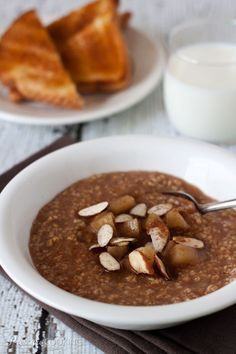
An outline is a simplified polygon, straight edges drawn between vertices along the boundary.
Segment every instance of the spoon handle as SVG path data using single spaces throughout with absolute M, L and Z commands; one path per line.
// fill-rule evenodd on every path
M 236 199 L 233 199 L 225 201 L 211 203 L 207 204 L 202 204 L 200 209 L 203 213 L 215 211 L 219 210 L 232 208 L 236 208 Z

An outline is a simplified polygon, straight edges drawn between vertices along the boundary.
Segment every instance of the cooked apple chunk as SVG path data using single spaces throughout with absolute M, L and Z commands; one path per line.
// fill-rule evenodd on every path
M 167 251 L 166 255 L 166 259 L 169 264 L 175 268 L 183 268 L 190 265 L 193 265 L 199 262 L 199 252 L 197 249 L 179 244 L 175 244 Z
M 135 206 L 136 203 L 134 197 L 133 197 L 129 195 L 126 195 L 122 196 L 112 200 L 110 203 L 110 209 L 115 215 L 124 213 L 128 211 Z
M 119 225 L 119 233 L 123 236 L 127 237 L 136 238 L 140 236 L 141 230 L 139 219 L 135 218 L 131 220 L 123 223 Z
M 107 248 L 107 252 L 115 258 L 119 260 L 121 260 L 128 252 L 128 247 L 127 245 L 125 246 L 108 246 Z
M 111 226 L 115 231 L 114 216 L 112 212 L 104 212 L 100 214 L 94 217 L 95 218 L 91 221 L 90 226 L 93 232 L 96 233 L 98 232 L 101 227 L 105 224 L 107 224 Z
M 168 228 L 173 229 L 188 229 L 189 227 L 188 223 L 186 222 L 184 218 L 177 209 L 172 209 L 166 214 L 165 219 Z

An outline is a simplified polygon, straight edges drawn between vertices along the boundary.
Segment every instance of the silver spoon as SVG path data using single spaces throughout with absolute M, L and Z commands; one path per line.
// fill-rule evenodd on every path
M 163 192 L 163 194 L 178 196 L 183 197 L 192 201 L 198 210 L 200 212 L 204 214 L 205 213 L 221 210 L 231 208 L 236 208 L 236 199 L 233 199 L 225 201 L 208 203 L 203 203 L 205 204 L 200 203 L 191 195 L 185 192 L 181 191 L 169 191 L 167 192 Z

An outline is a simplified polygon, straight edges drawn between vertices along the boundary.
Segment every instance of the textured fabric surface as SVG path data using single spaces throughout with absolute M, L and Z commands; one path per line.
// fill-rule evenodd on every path
M 140 354 L 149 354 L 153 353 L 158 354 L 190 354 L 194 353 L 203 354 L 236 354 L 236 305 L 212 315 L 189 322 L 182 325 L 166 329 L 141 332 L 136 330 L 136 332 L 113 329 L 97 325 L 84 319 L 72 316 L 59 311 L 44 304 L 35 299 L 37 303 L 50 313 L 62 321 L 68 326 L 88 340 L 106 353 L 121 354 L 125 353 Z M 26 160 L 16 165 L 5 173 L 0 176 L 0 190 L 20 171 L 29 164 L 42 156 L 59 148 L 70 144 L 74 142 L 70 137 L 64 136 L 46 148 L 35 154 Z M 8 278 L 8 277 L 0 267 L 0 273 Z

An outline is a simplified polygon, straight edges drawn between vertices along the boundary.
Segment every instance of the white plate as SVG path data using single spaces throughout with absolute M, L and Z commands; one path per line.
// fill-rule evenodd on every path
M 236 302 L 236 281 L 208 295 L 193 300 L 175 304 L 156 306 L 132 306 L 112 305 L 86 299 L 69 293 L 55 286 L 42 277 L 34 267 L 28 251 L 28 243 L 31 225 L 39 209 L 61 191 L 75 181 L 95 173 L 126 170 L 157 170 L 176 175 L 198 186 L 206 193 L 218 199 L 232 198 L 236 196 L 236 160 L 234 155 L 220 148 L 207 144 L 184 139 L 177 139 L 159 138 L 148 136 L 121 136 L 94 140 L 73 145 L 52 153 L 32 164 L 14 178 L 2 192 L 0 196 L 0 263 L 11 278 L 28 293 L 45 303 L 63 311 L 110 327 L 134 330 L 161 328 L 170 326 L 218 311 Z
M 133 67 L 133 75 L 131 85 L 126 89 L 117 93 L 111 94 L 106 94 L 83 96 L 85 100 L 85 107 L 81 110 L 68 110 L 56 108 L 42 103 L 28 103 L 16 104 L 9 101 L 4 93 L 4 89 L 0 86 L 0 118 L 18 123 L 40 125 L 55 125 L 81 123 L 106 117 L 124 110 L 130 107 L 145 98 L 156 86 L 159 82 L 163 73 L 165 61 L 165 52 L 160 39 L 156 44 L 142 32 L 130 27 L 126 31 L 127 42 Z

